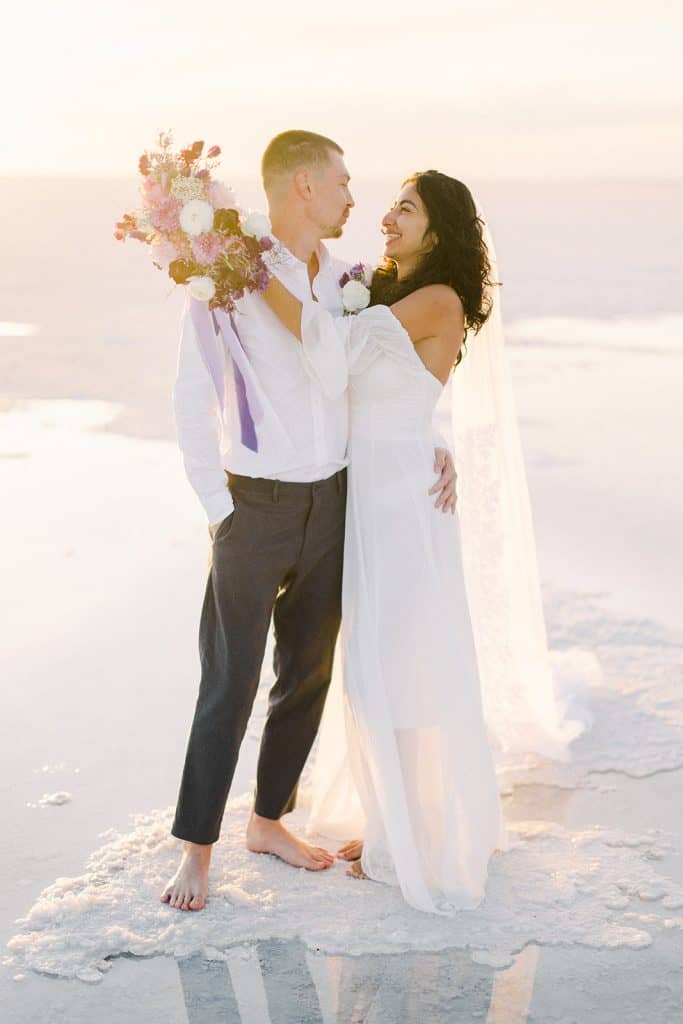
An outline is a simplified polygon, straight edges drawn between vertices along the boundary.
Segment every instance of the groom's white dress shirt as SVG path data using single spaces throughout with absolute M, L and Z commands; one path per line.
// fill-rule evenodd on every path
M 294 338 L 256 292 L 239 300 L 233 319 L 266 412 L 256 426 L 258 450 L 254 451 L 240 442 L 241 426 L 230 357 L 221 346 L 226 401 L 221 409 L 212 378 L 200 350 L 194 324 L 188 309 L 183 313 L 179 359 L 173 399 L 177 433 L 187 475 L 204 508 L 210 524 L 218 523 L 231 513 L 234 507 L 224 472 L 287 481 L 308 482 L 328 478 L 347 464 L 348 404 L 346 392 L 330 398 L 308 364 L 303 346 Z M 310 299 L 311 288 L 319 304 L 337 316 L 343 312 L 339 279 L 349 265 L 332 258 L 323 243 L 318 249 L 319 271 L 310 285 L 307 266 L 283 246 L 268 267 L 301 302 Z

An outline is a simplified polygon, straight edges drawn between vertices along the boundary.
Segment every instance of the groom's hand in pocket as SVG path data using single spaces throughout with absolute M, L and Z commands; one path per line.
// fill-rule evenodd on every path
M 208 529 L 210 536 L 211 540 L 214 541 L 217 532 L 227 517 L 223 517 L 225 518 L 214 524 L 209 524 Z
M 454 514 L 457 501 L 456 488 L 457 474 L 450 449 L 437 447 L 435 453 L 434 471 L 438 474 L 438 479 L 429 491 L 430 495 L 438 494 L 435 504 L 436 509 L 441 508 L 442 512 Z

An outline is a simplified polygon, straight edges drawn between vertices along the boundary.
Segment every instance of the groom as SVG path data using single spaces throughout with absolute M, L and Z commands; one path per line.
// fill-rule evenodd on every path
M 241 372 L 226 358 L 222 366 L 224 388 L 217 391 L 202 353 L 190 310 L 184 314 L 174 401 L 178 437 L 188 478 L 207 514 L 214 551 L 199 626 L 201 678 L 171 834 L 184 842 L 180 865 L 160 899 L 181 910 L 200 910 L 206 902 L 211 846 L 217 839 L 241 744 L 256 695 L 271 616 L 275 634 L 275 676 L 259 754 L 254 808 L 247 827 L 246 846 L 253 852 L 274 854 L 293 866 L 319 871 L 332 865 L 333 855 L 292 835 L 280 819 L 295 806 L 299 778 L 317 732 L 331 675 L 334 649 L 340 622 L 346 486 L 347 396 L 329 399 L 306 369 L 300 346 L 256 293 L 239 301 L 234 323 L 244 355 Z M 283 249 L 272 270 L 299 299 L 311 294 L 332 313 L 342 315 L 340 277 L 348 266 L 332 258 L 321 239 L 339 237 L 354 204 L 342 149 L 331 139 L 306 131 L 287 131 L 273 138 L 263 155 L 262 172 L 273 232 Z M 435 471 L 441 474 L 432 490 L 444 512 L 454 504 L 455 472 L 449 451 L 437 448 Z M 245 394 L 258 397 L 260 414 L 252 419 L 244 403 Z M 224 389 L 228 396 L 223 409 L 218 394 Z

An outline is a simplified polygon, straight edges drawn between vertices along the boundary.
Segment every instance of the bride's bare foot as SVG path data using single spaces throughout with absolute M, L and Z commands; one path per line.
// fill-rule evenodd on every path
M 279 820 L 271 820 L 252 813 L 247 829 L 246 846 L 252 852 L 273 854 L 292 866 L 314 871 L 328 869 L 334 862 L 334 857 L 325 849 L 313 846 L 297 838 L 285 828 Z
M 338 858 L 348 861 L 356 861 L 361 857 L 363 849 L 363 840 L 358 839 L 350 841 L 345 844 L 338 850 L 337 855 Z
M 362 868 L 360 859 L 356 859 L 347 870 L 345 875 L 358 879 L 367 879 L 368 877 L 365 873 Z
M 208 873 L 212 849 L 212 845 L 201 845 L 183 841 L 184 849 L 179 867 L 164 890 L 160 898 L 161 902 L 166 903 L 175 908 L 183 910 L 200 910 L 204 908 L 208 891 Z

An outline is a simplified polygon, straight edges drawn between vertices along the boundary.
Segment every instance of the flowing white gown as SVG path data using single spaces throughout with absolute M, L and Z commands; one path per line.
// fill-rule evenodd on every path
M 483 897 L 491 852 L 506 845 L 494 765 L 484 720 L 476 653 L 465 587 L 458 515 L 442 514 L 428 493 L 435 480 L 433 414 L 443 386 L 424 366 L 404 328 L 386 306 L 374 306 L 353 317 L 337 318 L 309 303 L 302 319 L 305 360 L 312 371 L 332 389 L 336 386 L 331 348 L 342 345 L 346 351 L 350 408 L 348 495 L 343 584 L 343 694 L 329 697 L 345 703 L 346 736 L 337 738 L 339 751 L 348 750 L 352 778 L 363 813 L 353 821 L 337 822 L 338 830 L 364 825 L 362 868 L 371 879 L 400 886 L 407 903 L 421 910 L 442 913 L 476 906 Z M 348 793 L 342 793 L 348 763 L 341 763 L 329 779 L 317 823 L 334 820 L 334 801 L 348 806 Z M 339 718 L 332 709 L 320 740 L 330 748 L 335 742 L 328 725 Z

